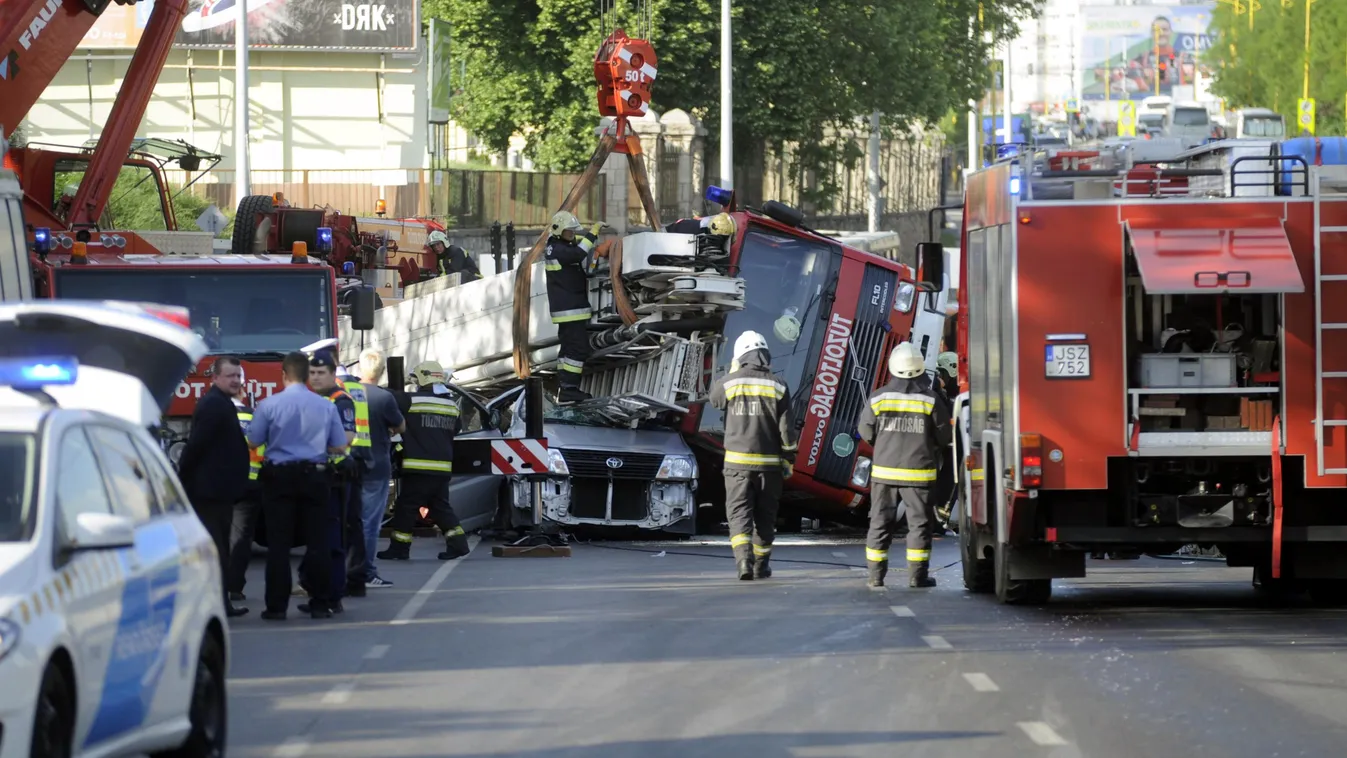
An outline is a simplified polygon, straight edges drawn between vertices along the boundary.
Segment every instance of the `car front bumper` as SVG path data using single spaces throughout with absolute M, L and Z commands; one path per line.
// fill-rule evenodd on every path
M 572 526 L 625 527 L 647 530 L 666 530 L 696 516 L 695 482 L 691 480 L 645 480 L 587 477 L 551 477 L 542 482 L 543 518 L 549 521 Z M 522 478 L 512 482 L 512 504 L 531 515 L 533 508 L 532 483 Z

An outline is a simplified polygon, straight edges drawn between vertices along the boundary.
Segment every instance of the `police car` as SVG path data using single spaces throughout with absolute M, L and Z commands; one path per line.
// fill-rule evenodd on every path
M 227 724 L 225 683 L 228 640 L 217 555 L 209 535 L 195 515 L 172 468 L 148 428 L 157 424 L 177 384 L 207 351 L 200 337 L 145 308 L 111 303 L 46 302 L 0 305 L 0 758 L 57 758 L 148 753 L 154 756 L 223 756 Z M 157 311 L 181 321 L 185 312 Z

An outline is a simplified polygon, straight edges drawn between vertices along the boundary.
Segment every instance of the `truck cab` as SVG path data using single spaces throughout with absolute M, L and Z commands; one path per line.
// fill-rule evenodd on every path
M 1270 109 L 1260 108 L 1249 108 L 1236 111 L 1235 116 L 1235 138 L 1255 138 L 1279 140 L 1286 137 L 1286 129 L 1284 117 L 1279 113 Z

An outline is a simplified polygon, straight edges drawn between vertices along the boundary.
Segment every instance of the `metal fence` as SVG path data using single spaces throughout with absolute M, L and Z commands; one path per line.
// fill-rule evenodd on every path
M 379 199 L 386 201 L 388 217 L 423 217 L 448 220 L 456 228 L 479 228 L 488 226 L 494 221 L 511 222 L 520 227 L 543 227 L 580 176 L 573 174 L 488 170 L 370 169 L 366 170 L 312 169 L 308 170 L 257 170 L 250 172 L 251 190 L 254 194 L 282 193 L 291 204 L 300 207 L 328 206 L 353 215 L 373 216 Z M 223 209 L 233 209 L 234 170 L 217 170 L 201 175 L 188 191 L 201 196 Z M 600 218 L 605 188 L 602 175 L 575 209 L 581 218 Z M 185 171 L 169 171 L 167 178 L 174 186 L 183 186 L 189 178 Z

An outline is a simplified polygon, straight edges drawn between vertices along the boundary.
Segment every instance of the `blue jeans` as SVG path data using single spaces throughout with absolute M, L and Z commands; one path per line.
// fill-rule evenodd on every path
M 377 574 L 375 565 L 378 537 L 384 515 L 387 509 L 391 475 L 391 470 L 383 471 L 367 471 L 362 481 L 361 495 L 362 511 L 361 517 L 364 530 L 365 548 L 367 558 L 365 576 L 366 581 L 372 580 Z

